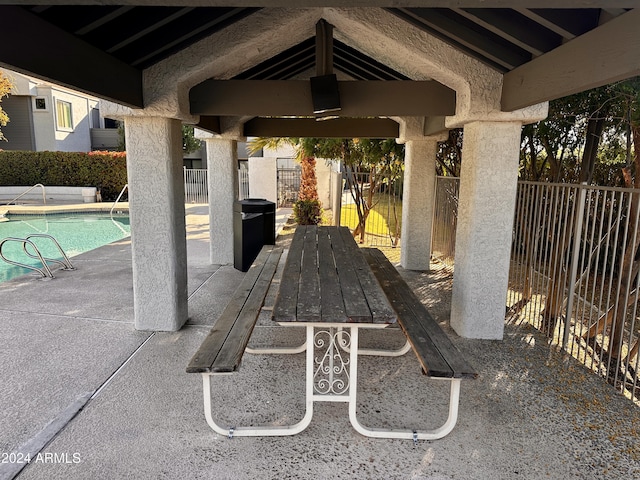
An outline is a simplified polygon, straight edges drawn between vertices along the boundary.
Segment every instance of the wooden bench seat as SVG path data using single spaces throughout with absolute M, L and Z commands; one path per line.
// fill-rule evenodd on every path
M 263 247 L 221 315 L 191 360 L 187 368 L 187 373 L 204 373 L 215 374 L 232 373 L 237 371 L 263 304 L 282 253 L 282 248 L 268 245 Z
M 383 289 L 398 317 L 398 321 L 413 349 L 422 367 L 423 373 L 431 377 L 444 378 L 474 378 L 478 375 L 464 358 L 461 353 L 434 319 L 383 253 L 379 249 L 365 248 L 363 252 L 371 268 Z

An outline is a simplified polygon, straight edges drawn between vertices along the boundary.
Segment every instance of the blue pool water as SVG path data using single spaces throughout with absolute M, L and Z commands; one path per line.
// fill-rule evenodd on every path
M 128 215 L 73 214 L 50 214 L 45 216 L 26 215 L 22 216 L 11 215 L 7 217 L 9 221 L 0 222 L 0 241 L 7 237 L 25 238 L 28 234 L 43 233 L 53 236 L 59 243 L 69 258 L 73 256 L 130 236 L 130 227 Z M 42 267 L 38 260 L 31 259 L 24 254 L 21 243 L 13 242 L 6 242 L 2 248 L 2 253 L 8 258 L 23 263 Z M 31 272 L 30 270 L 8 264 L 0 259 L 0 282 Z M 31 240 L 38 246 L 43 256 L 57 259 L 62 258 L 56 247 L 47 239 L 35 238 Z

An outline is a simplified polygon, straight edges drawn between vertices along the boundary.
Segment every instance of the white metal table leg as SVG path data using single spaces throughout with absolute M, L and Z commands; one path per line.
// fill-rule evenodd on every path
M 460 389 L 460 379 L 452 378 L 443 379 L 451 382 L 449 408 L 448 417 L 445 423 L 439 428 L 429 431 L 421 431 L 402 429 L 392 429 L 368 428 L 361 424 L 357 418 L 357 367 L 358 345 L 358 328 L 352 328 L 351 337 L 350 367 L 351 387 L 349 398 L 349 415 L 350 421 L 355 430 L 365 436 L 377 438 L 388 438 L 421 440 L 432 440 L 442 438 L 452 431 L 457 421 Z
M 307 347 L 306 341 L 301 344 L 302 345 L 291 347 L 267 347 L 255 348 L 247 346 L 245 352 L 252 354 L 272 354 L 279 355 L 296 354 L 301 353 L 305 351 Z M 281 327 L 275 327 L 278 328 L 283 328 Z
M 301 421 L 293 425 L 275 427 L 269 426 L 243 427 L 234 427 L 224 428 L 219 426 L 212 417 L 210 373 L 202 373 L 203 382 L 204 413 L 208 424 L 218 434 L 227 436 L 231 438 L 235 436 L 281 436 L 294 435 L 301 432 L 308 427 L 313 416 L 313 348 L 307 349 L 305 372 L 306 370 L 306 376 L 305 415 Z M 313 328 L 307 328 L 307 344 L 312 345 L 313 332 Z
M 407 353 L 411 350 L 411 345 L 407 338 L 404 345 L 401 348 L 392 350 L 365 349 L 360 348 L 358 351 L 358 355 L 381 356 L 392 357 L 396 357 L 401 356 Z M 346 352 L 350 353 L 350 348 L 351 347 L 347 346 L 343 348 Z M 343 327 L 339 327 L 339 332 L 343 332 Z
M 382 355 L 371 350 L 362 350 L 358 349 L 359 339 L 359 327 L 354 325 L 348 327 L 350 331 L 350 342 L 344 342 L 340 348 L 348 347 L 349 361 L 348 395 L 314 395 L 315 382 L 314 345 L 314 324 L 307 324 L 306 329 L 306 341 L 304 345 L 306 349 L 305 382 L 305 414 L 302 420 L 294 425 L 282 426 L 231 427 L 227 428 L 220 427 L 212 418 L 210 373 L 203 373 L 204 412 L 207 422 L 212 429 L 219 434 L 230 437 L 237 436 L 280 436 L 293 435 L 301 432 L 307 428 L 313 417 L 313 401 L 347 401 L 349 405 L 349 419 L 354 429 L 359 433 L 365 436 L 377 438 L 390 438 L 420 440 L 432 440 L 442 438 L 452 431 L 457 421 L 461 379 L 453 378 L 442 378 L 450 382 L 450 395 L 448 417 L 443 425 L 431 431 L 420 431 L 404 429 L 392 429 L 370 428 L 361 424 L 357 417 L 358 355 Z M 408 343 L 396 352 L 408 349 Z

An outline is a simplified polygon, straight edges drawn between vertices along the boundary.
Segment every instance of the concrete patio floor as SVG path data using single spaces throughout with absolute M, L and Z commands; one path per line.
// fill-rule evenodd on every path
M 78 271 L 57 273 L 57 279 L 41 280 L 28 275 L 0 285 L 0 336 L 2 340 L 0 380 L 0 479 L 337 479 L 640 479 L 640 409 L 566 355 L 547 345 L 544 337 L 528 326 L 507 325 L 503 341 L 466 340 L 446 330 L 480 374 L 477 379 L 463 382 L 458 425 L 446 438 L 431 442 L 364 438 L 350 427 L 346 404 L 317 404 L 311 426 L 294 437 L 228 438 L 214 434 L 203 418 L 201 376 L 185 373 L 186 365 L 244 275 L 229 266 L 209 265 L 208 220 L 205 207 L 187 207 L 190 321 L 179 333 L 137 332 L 133 327 L 132 277 L 129 240 L 117 242 L 72 259 Z M 296 422 L 303 414 L 304 355 L 270 356 L 246 354 L 239 374 L 213 379 L 215 417 L 229 425 Z M 425 428 L 437 426 L 445 417 L 448 385 L 423 377 L 412 353 L 399 358 L 364 358 L 360 364 L 359 413 L 365 425 Z M 430 273 L 400 271 L 437 319 L 445 324 L 449 312 L 451 273 L 436 264 Z M 295 344 L 302 339 L 302 331 L 274 326 L 264 311 L 250 345 Z M 391 346 L 403 342 L 399 331 L 378 331 L 362 339 L 370 344 Z M 25 452 L 31 452 L 31 464 L 18 464 Z M 270 292 L 265 306 L 273 305 L 274 292 Z

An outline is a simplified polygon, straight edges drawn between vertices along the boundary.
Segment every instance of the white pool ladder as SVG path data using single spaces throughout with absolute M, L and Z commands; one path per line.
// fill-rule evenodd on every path
M 61 265 L 63 270 L 75 270 L 69 259 L 56 239 L 50 235 L 36 233 L 38 234 L 31 234 L 24 238 L 10 237 L 4 238 L 0 243 L 0 257 L 7 263 L 38 272 L 42 277 L 55 278 L 46 262 L 51 262 Z M 42 268 L 13 260 L 7 258 L 2 251 L 4 244 L 9 242 L 14 242 L 21 243 L 25 254 L 29 257 L 39 260 L 42 264 Z M 51 240 L 59 250 L 63 258 L 62 260 L 44 257 L 34 242 L 30 240 L 33 238 L 45 238 Z M 28 245 L 33 248 L 34 253 L 28 252 Z

